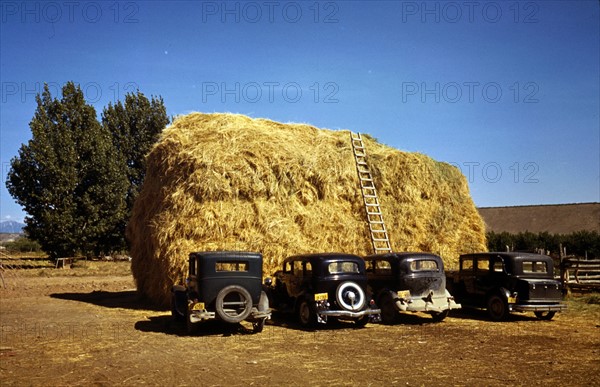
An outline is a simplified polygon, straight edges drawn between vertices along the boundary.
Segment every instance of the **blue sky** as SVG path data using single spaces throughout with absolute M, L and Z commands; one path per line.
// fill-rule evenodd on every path
M 0 220 L 22 220 L 25 215 L 9 195 L 4 184 L 11 159 L 31 135 L 28 124 L 35 110 L 35 95 L 47 82 L 55 95 L 69 79 L 79 83 L 99 115 L 103 107 L 137 88 L 147 95 L 162 95 L 170 116 L 194 111 L 239 113 L 286 122 L 302 122 L 333 129 L 348 129 L 371 134 L 382 142 L 402 150 L 419 152 L 460 167 L 468 180 L 476 206 L 497 206 L 600 201 L 600 18 L 598 1 L 587 1 L 476 1 L 472 2 L 404 1 L 82 1 L 76 2 L 2 1 L 0 11 L 0 160 L 2 164 L 0 191 Z

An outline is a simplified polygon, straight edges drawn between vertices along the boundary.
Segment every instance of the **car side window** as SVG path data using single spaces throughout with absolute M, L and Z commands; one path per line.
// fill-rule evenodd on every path
M 461 263 L 461 269 L 465 271 L 472 271 L 473 269 L 473 260 L 471 259 L 464 259 Z
M 291 262 L 286 262 L 284 266 L 284 272 L 287 273 L 291 273 L 292 271 L 292 267 Z
M 477 265 L 476 270 L 479 272 L 485 272 L 489 271 L 490 265 L 489 259 L 486 257 L 487 258 L 482 258 L 477 260 Z
M 501 260 L 497 259 L 493 261 L 493 271 L 496 272 L 503 272 L 503 263 Z
M 391 266 L 389 262 L 385 260 L 378 260 L 380 261 L 376 261 L 375 272 L 378 274 L 388 275 L 391 274 Z
M 191 258 L 189 261 L 189 275 L 191 276 L 195 276 L 196 274 L 196 262 L 197 262 L 195 258 Z
M 306 263 L 305 261 L 304 274 L 306 277 L 312 276 L 312 267 L 311 263 L 307 261 Z
M 294 275 L 303 275 L 303 262 L 301 261 L 294 261 L 293 264 L 293 271 Z

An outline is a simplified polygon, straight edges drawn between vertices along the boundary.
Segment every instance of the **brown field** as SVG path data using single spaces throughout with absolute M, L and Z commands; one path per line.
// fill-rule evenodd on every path
M 600 305 L 584 303 L 584 298 L 570 298 L 568 310 L 549 322 L 539 321 L 528 315 L 514 315 L 510 321 L 500 323 L 486 322 L 484 313 L 477 311 L 454 313 L 440 324 L 431 324 L 428 316 L 408 315 L 403 324 L 392 326 L 370 324 L 362 330 L 342 323 L 313 332 L 301 331 L 295 324 L 284 319 L 273 319 L 260 335 L 247 334 L 244 326 L 228 327 L 206 322 L 195 336 L 187 336 L 183 327 L 172 322 L 169 311 L 155 309 L 139 301 L 126 262 L 91 262 L 89 267 L 68 269 L 37 268 L 4 271 L 6 288 L 0 288 L 0 385 L 195 385 L 217 386 L 244 385 L 322 385 L 401 386 L 412 385 L 600 385 Z

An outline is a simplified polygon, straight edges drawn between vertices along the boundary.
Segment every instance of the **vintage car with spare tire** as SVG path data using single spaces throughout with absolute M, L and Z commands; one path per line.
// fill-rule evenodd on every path
M 214 251 L 212 252 L 194 252 L 189 255 L 188 266 L 188 277 L 185 285 L 174 285 L 172 289 L 172 314 L 176 320 L 185 321 L 189 332 L 193 331 L 197 323 L 208 320 L 217 319 L 230 324 L 236 324 L 246 321 L 252 323 L 252 331 L 257 333 L 262 331 L 266 321 L 271 315 L 268 298 L 262 288 L 262 263 L 263 259 L 260 253 L 240 251 Z
M 282 269 L 276 272 L 273 279 L 269 278 L 265 279 L 265 288 L 269 296 L 273 308 L 279 312 L 297 315 L 300 325 L 305 328 L 314 328 L 319 324 L 326 324 L 329 318 L 354 322 L 359 327 L 364 327 L 369 321 L 378 322 L 380 312 L 367 288 L 367 279 L 364 260 L 356 255 L 340 253 L 318 253 L 312 254 L 292 256 L 284 260 Z

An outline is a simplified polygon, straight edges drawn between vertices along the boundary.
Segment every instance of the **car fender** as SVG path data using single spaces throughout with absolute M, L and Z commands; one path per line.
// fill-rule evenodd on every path
M 506 301 L 507 301 L 511 294 L 509 290 L 503 287 L 499 287 L 501 288 L 496 288 L 491 290 L 491 291 L 486 294 L 486 299 L 490 299 L 488 298 L 495 294 L 500 296 Z
M 382 290 L 376 295 L 375 300 L 377 306 L 381 306 L 383 299 L 387 296 L 391 297 L 394 307 L 399 311 L 403 309 L 399 307 L 398 302 L 399 301 L 397 292 L 391 290 L 386 288 Z
M 185 292 L 187 290 L 185 286 L 181 285 L 174 285 L 171 290 L 171 291 L 175 293 L 176 292 Z
M 376 298 L 376 300 L 379 304 L 379 302 L 383 297 L 387 295 L 391 296 L 394 301 L 398 298 L 398 293 L 387 288 L 380 291 Z

